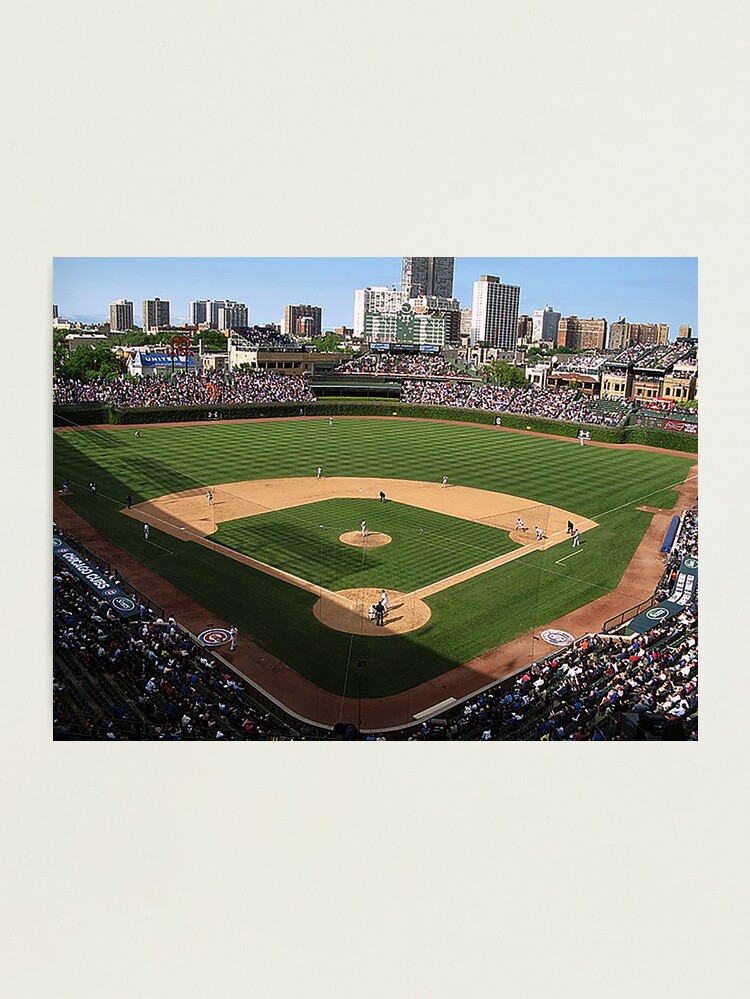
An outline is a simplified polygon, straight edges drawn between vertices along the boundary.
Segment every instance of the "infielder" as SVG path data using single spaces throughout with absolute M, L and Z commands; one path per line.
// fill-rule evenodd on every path
M 367 526 L 366 521 L 364 518 L 361 522 L 361 534 L 362 538 L 366 538 L 367 536 Z
M 317 473 L 316 477 L 319 479 L 322 477 L 323 473 L 322 467 L 318 465 L 317 469 Z
M 206 496 L 207 504 L 212 506 L 213 502 L 213 494 L 210 488 L 207 492 Z
M 444 488 L 448 486 L 448 477 L 449 476 L 445 475 L 442 478 L 442 487 Z
M 516 526 L 517 530 L 525 533 L 527 529 L 521 517 L 517 518 Z
M 573 541 L 572 546 L 575 547 L 580 546 L 579 531 L 576 527 L 573 534 Z
M 538 526 L 536 526 L 535 529 L 537 541 L 542 541 L 545 537 L 543 530 Z

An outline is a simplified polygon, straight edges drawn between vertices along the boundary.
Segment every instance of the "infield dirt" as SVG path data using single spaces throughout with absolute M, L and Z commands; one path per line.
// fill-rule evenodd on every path
M 122 512 L 178 537 L 209 547 L 231 558 L 319 596 L 313 612 L 323 624 L 337 631 L 382 637 L 416 630 L 428 622 L 431 610 L 422 599 L 537 550 L 544 550 L 568 539 L 567 522 L 573 521 L 581 534 L 597 526 L 596 522 L 555 507 L 541 504 L 522 497 L 475 488 L 409 480 L 339 477 L 323 478 L 305 477 L 243 481 L 216 485 L 212 490 L 213 502 L 208 502 L 205 489 L 192 489 L 147 501 Z M 269 564 L 209 540 L 220 523 L 337 498 L 377 498 L 381 489 L 386 490 L 390 500 L 497 528 L 522 547 L 432 583 L 408 594 L 398 594 L 402 614 L 389 613 L 387 627 L 379 628 L 368 620 L 367 612 L 371 602 L 369 589 L 332 591 Z M 363 539 L 360 532 L 346 532 L 338 539 L 347 544 L 380 546 L 391 541 L 389 535 L 375 534 Z M 540 525 L 545 536 L 537 541 L 533 527 Z

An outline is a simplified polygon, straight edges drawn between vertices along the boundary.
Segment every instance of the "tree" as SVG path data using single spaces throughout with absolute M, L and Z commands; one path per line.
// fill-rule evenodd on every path
M 198 332 L 193 335 L 193 342 L 196 347 L 202 342 L 204 350 L 223 352 L 228 351 L 228 339 L 222 332 L 208 329 Z
M 313 339 L 312 343 L 322 352 L 337 352 L 338 350 L 339 339 L 334 333 L 329 333 Z
M 94 347 L 86 346 L 79 347 L 67 355 L 60 368 L 59 373 L 62 377 L 78 379 L 87 381 L 97 377 L 112 378 L 121 374 L 123 370 L 122 362 L 115 356 L 110 347 L 102 344 Z
M 53 331 L 53 371 L 55 375 L 59 374 L 64 364 L 67 354 L 66 335 L 64 331 Z
M 497 359 L 486 365 L 482 370 L 490 383 L 508 387 L 523 387 L 527 384 L 524 372 L 520 368 L 516 368 L 507 361 L 502 359 Z

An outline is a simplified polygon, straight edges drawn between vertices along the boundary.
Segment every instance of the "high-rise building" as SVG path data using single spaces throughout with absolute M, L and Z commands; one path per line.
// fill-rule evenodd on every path
M 225 330 L 232 327 L 247 326 L 249 318 L 249 310 L 245 303 L 228 300 L 201 300 L 190 303 L 190 325 L 204 324 L 214 330 Z
M 149 300 L 143 300 L 142 304 L 143 316 L 143 329 L 144 333 L 148 333 L 160 327 L 167 327 L 171 325 L 170 318 L 170 302 L 156 298 Z
M 533 318 L 527 315 L 519 315 L 517 325 L 517 337 L 519 341 L 524 341 L 531 344 L 534 328 L 534 322 Z
M 226 301 L 219 304 L 216 312 L 216 328 L 221 331 L 224 331 L 235 328 L 243 328 L 248 326 L 248 308 L 244 303 Z
M 588 319 L 572 316 L 560 318 L 557 329 L 557 346 L 577 350 L 603 350 L 606 342 L 607 328 L 607 321 L 602 318 L 597 319 L 592 317 Z
M 618 322 L 612 324 L 610 330 L 609 348 L 613 350 L 622 350 L 634 345 L 659 345 L 669 343 L 669 328 L 668 324 L 629 323 L 622 317 Z
M 402 261 L 402 291 L 406 299 L 416 298 L 421 295 L 436 296 L 443 298 L 453 298 L 453 283 L 454 257 L 404 257 Z
M 684 324 L 679 327 L 678 339 L 692 339 L 692 326 Z
M 110 333 L 125 332 L 134 328 L 134 307 L 133 302 L 124 299 L 120 299 L 110 304 L 109 312 Z
M 302 304 L 285 306 L 283 331 L 286 336 L 294 336 L 295 334 L 297 320 L 303 318 L 308 317 L 313 319 L 313 331 L 312 336 L 317 337 L 321 336 L 322 324 L 322 308 L 317 306 Z
M 207 300 L 189 301 L 189 312 L 188 323 L 192 326 L 198 326 L 207 323 Z
M 385 286 L 379 286 L 355 290 L 353 327 L 355 337 L 365 336 L 365 317 L 368 313 L 372 314 L 379 313 L 388 314 L 397 313 L 406 300 L 404 294 L 394 288 L 389 288 Z
M 544 341 L 549 344 L 553 344 L 557 343 L 558 325 L 561 317 L 560 313 L 556 312 L 550 305 L 546 305 L 544 309 L 538 309 L 533 311 L 533 331 L 531 339 L 535 344 Z
M 465 308 L 460 310 L 460 333 L 461 337 L 471 336 L 472 314 L 471 308 Z
M 521 286 L 503 284 L 500 278 L 492 275 L 484 275 L 473 286 L 472 322 L 471 339 L 472 346 L 480 341 L 503 350 L 511 351 L 515 349 L 518 332 L 518 321 Z

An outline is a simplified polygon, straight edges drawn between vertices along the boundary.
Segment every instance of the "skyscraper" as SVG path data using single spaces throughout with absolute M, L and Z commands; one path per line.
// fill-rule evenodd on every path
M 120 299 L 110 304 L 109 311 L 109 324 L 111 333 L 122 332 L 126 332 L 134 327 L 134 309 L 133 302 L 128 300 Z
M 170 302 L 156 298 L 151 300 L 143 300 L 142 304 L 143 316 L 143 329 L 144 333 L 148 333 L 160 327 L 170 327 Z
M 471 345 L 481 341 L 502 350 L 513 351 L 516 345 L 521 287 L 502 283 L 499 277 L 484 274 L 473 286 Z
M 543 341 L 549 344 L 555 344 L 557 340 L 558 326 L 561 317 L 559 313 L 554 311 L 551 305 L 546 305 L 544 309 L 538 309 L 533 311 L 533 329 L 531 338 L 533 343 L 537 343 Z
M 421 295 L 435 296 L 443 298 L 453 298 L 453 283 L 454 257 L 404 257 L 402 261 L 402 291 L 407 299 L 415 298 Z
M 221 331 L 225 331 L 234 328 L 242 328 L 248 326 L 248 307 L 243 303 L 227 301 L 223 303 L 220 303 L 216 313 L 216 328 Z
M 207 322 L 207 302 L 204 300 L 189 301 L 189 314 L 188 323 L 192 326 L 197 326 Z
M 322 311 L 321 307 L 311 305 L 300 304 L 296 305 L 287 305 L 285 308 L 283 329 L 283 333 L 288 336 L 296 336 L 297 319 L 309 317 L 313 319 L 312 336 L 317 337 L 321 336 L 322 322 Z

